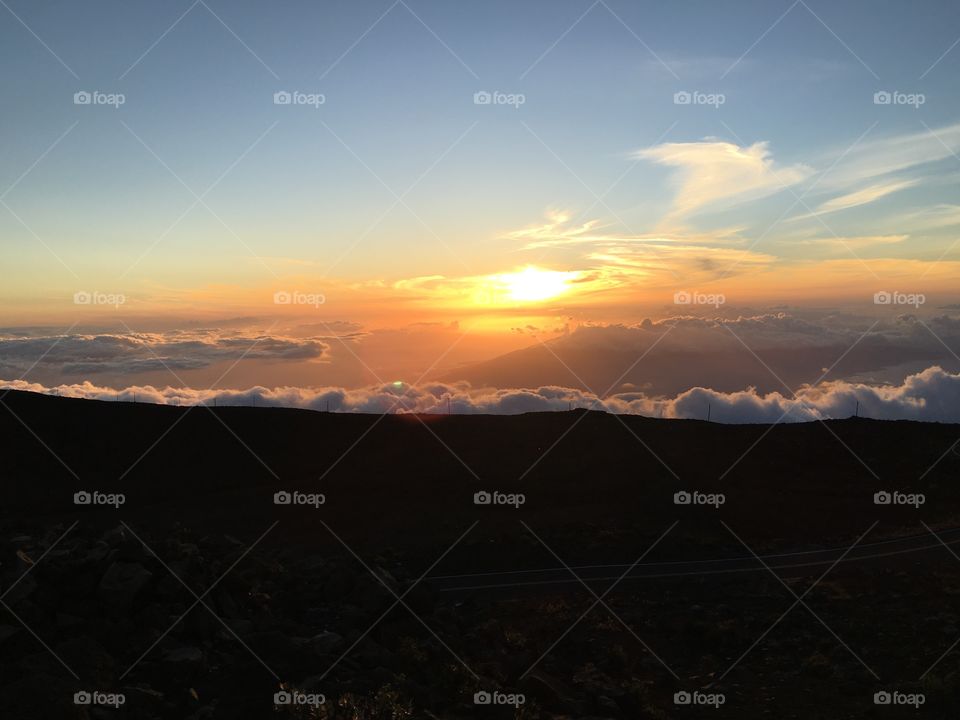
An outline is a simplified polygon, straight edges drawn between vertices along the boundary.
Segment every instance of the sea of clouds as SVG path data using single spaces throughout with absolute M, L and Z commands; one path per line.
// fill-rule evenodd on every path
M 936 365 L 908 376 L 899 385 L 876 385 L 832 380 L 800 388 L 793 396 L 785 392 L 760 393 L 754 387 L 732 393 L 696 387 L 669 398 L 650 397 L 640 392 L 620 393 L 601 398 L 583 390 L 554 386 L 531 388 L 475 388 L 466 383 L 385 384 L 355 389 L 286 387 L 206 390 L 178 387 L 132 386 L 118 389 L 88 382 L 47 386 L 22 380 L 0 381 L 0 389 L 21 390 L 83 399 L 133 401 L 173 405 L 215 404 L 223 406 L 287 407 L 336 412 L 369 413 L 438 413 L 477 414 L 512 414 L 585 408 L 609 412 L 669 418 L 705 419 L 709 410 L 711 420 L 724 423 L 754 423 L 799 422 L 852 416 L 858 410 L 862 417 L 892 420 L 914 420 L 960 423 L 960 373 L 953 374 Z

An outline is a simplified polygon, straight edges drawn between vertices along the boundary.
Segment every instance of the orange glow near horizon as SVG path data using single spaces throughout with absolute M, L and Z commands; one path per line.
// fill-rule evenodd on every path
M 508 299 L 517 302 L 536 302 L 554 298 L 569 291 L 568 283 L 573 274 L 568 272 L 554 271 L 541 269 L 534 266 L 529 266 L 520 271 L 497 276 L 497 280 L 506 287 Z

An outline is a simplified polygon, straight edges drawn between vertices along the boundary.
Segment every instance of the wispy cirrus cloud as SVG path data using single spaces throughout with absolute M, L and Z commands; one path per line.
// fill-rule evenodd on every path
M 676 190 L 673 205 L 661 222 L 661 226 L 673 226 L 694 215 L 713 210 L 721 210 L 763 199 L 813 178 L 812 199 L 803 199 L 806 194 L 793 191 L 798 197 L 796 208 L 801 212 L 789 218 L 786 222 L 806 220 L 874 203 L 910 188 L 949 181 L 932 165 L 960 156 L 960 128 L 957 124 L 861 141 L 823 154 L 808 164 L 779 165 L 775 160 L 768 142 L 762 141 L 747 145 L 713 139 L 690 142 L 666 143 L 635 153 L 634 157 L 675 169 L 671 180 Z M 928 214 L 919 209 L 912 217 L 900 219 L 928 228 L 943 227 L 956 223 L 956 207 L 941 203 Z M 582 231 L 596 231 L 601 225 L 583 226 Z M 909 232 L 913 224 L 896 229 Z
M 744 248 L 745 242 L 739 235 L 740 228 L 724 228 L 708 233 L 680 232 L 628 235 L 609 231 L 609 225 L 599 220 L 582 221 L 574 219 L 574 213 L 567 211 L 548 211 L 544 222 L 509 233 L 503 237 L 521 242 L 520 251 L 556 249 L 578 252 L 581 264 L 590 272 L 618 276 L 623 284 L 653 280 L 664 283 L 707 281 L 737 263 L 740 272 L 769 266 L 777 259 L 768 253 Z
M 837 212 L 872 203 L 899 191 L 917 186 L 921 181 L 917 179 L 905 179 L 878 183 L 832 198 L 822 203 L 812 212 L 792 217 L 791 221 L 797 221 L 823 215 Z
M 798 245 L 812 246 L 847 252 L 852 249 L 856 250 L 873 247 L 894 245 L 902 243 L 908 240 L 910 236 L 905 234 L 898 234 L 894 235 L 875 235 L 853 236 L 819 237 L 794 241 Z
M 835 157 L 824 160 L 840 159 L 824 178 L 822 184 L 824 188 L 850 188 L 886 175 L 891 175 L 948 159 L 960 153 L 960 123 L 936 128 L 927 128 L 913 132 L 867 140 L 854 146 L 847 153 L 842 150 L 835 151 Z
M 897 227 L 909 227 L 924 230 L 943 228 L 960 225 L 960 205 L 945 203 L 941 203 L 932 206 L 908 210 L 888 219 L 889 225 Z

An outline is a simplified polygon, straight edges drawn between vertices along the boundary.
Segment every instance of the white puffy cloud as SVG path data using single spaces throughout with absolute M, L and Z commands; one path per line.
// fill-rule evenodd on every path
M 801 388 L 794 397 L 775 392 L 763 395 L 753 389 L 732 393 L 722 393 L 702 388 L 694 388 L 662 403 L 664 417 L 679 418 L 705 418 L 708 404 L 712 420 L 725 423 L 748 423 L 795 422 L 853 416 L 859 406 L 859 416 L 885 420 L 910 420 L 955 423 L 960 422 L 960 373 L 954 374 L 934 366 L 907 377 L 901 385 L 874 385 L 837 381 Z M 625 403 L 624 410 L 631 409 L 631 403 Z
M 89 382 L 51 387 L 24 381 L 0 381 L 0 388 L 100 400 L 131 400 L 172 405 L 216 404 L 220 406 L 273 406 L 360 413 L 446 413 L 448 408 L 459 414 L 514 414 L 543 411 L 563 411 L 571 407 L 668 418 L 705 419 L 709 405 L 711 420 L 723 423 L 798 422 L 852 416 L 859 401 L 860 416 L 878 419 L 960 423 L 960 376 L 935 366 L 908 376 L 900 385 L 873 385 L 843 381 L 826 382 L 801 388 L 794 396 L 777 392 L 762 394 L 753 388 L 727 393 L 696 387 L 670 398 L 656 398 L 637 392 L 620 393 L 601 399 L 586 391 L 558 386 L 501 389 L 475 388 L 466 383 L 389 384 L 356 389 L 283 387 L 271 388 L 255 387 L 244 390 L 202 390 L 183 388 L 142 386 L 119 389 L 94 385 Z

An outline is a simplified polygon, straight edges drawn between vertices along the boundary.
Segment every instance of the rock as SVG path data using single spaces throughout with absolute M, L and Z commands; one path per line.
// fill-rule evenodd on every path
M 164 605 L 157 603 L 151 603 L 137 616 L 136 621 L 139 626 L 145 628 L 153 628 L 162 631 L 166 630 L 172 621 L 171 614 Z
M 522 682 L 521 691 L 537 700 L 545 707 L 556 712 L 574 715 L 579 715 L 579 704 L 572 691 L 567 688 L 558 680 L 542 671 L 538 670 L 529 674 Z
M 83 676 L 89 682 L 99 684 L 107 684 L 112 681 L 116 667 L 113 657 L 95 640 L 87 636 L 82 636 L 61 642 L 55 648 L 56 656 Z
M 404 602 L 418 615 L 428 615 L 432 613 L 436 604 L 436 598 L 434 593 L 426 584 L 420 583 L 412 588 L 404 598 Z
M 164 655 L 163 661 L 166 662 L 181 664 L 200 664 L 203 660 L 203 652 L 200 648 L 194 647 L 182 647 L 167 651 Z
M 146 685 L 138 685 L 134 686 L 124 686 L 121 691 L 125 694 L 127 701 L 126 706 L 137 709 L 143 707 L 156 706 L 164 700 L 164 694 Z
M 121 525 L 114 528 L 104 533 L 102 540 L 107 543 L 110 547 L 114 548 L 119 547 L 122 542 L 126 539 L 126 533 Z
M 0 625 L 0 645 L 1 645 L 20 631 L 20 629 L 16 627 L 9 625 Z
M 176 599 L 184 599 L 189 595 L 189 591 L 184 588 L 183 584 L 172 575 L 168 574 L 163 577 L 157 584 L 156 593 L 159 597 L 167 600 Z
M 324 589 L 325 598 L 331 602 L 342 602 L 343 598 L 352 590 L 356 582 L 356 577 L 350 573 L 341 568 L 336 568 L 328 577 Z
M 100 563 L 107 559 L 111 552 L 111 547 L 105 541 L 98 541 L 88 549 L 84 557 L 84 561 L 96 564 Z
M 834 671 L 832 663 L 830 659 L 821 653 L 815 653 L 804 660 L 801 666 L 801 672 L 806 675 L 821 678 L 828 678 L 832 676 Z
M 324 631 L 311 638 L 310 643 L 313 651 L 319 655 L 328 655 L 344 645 L 344 638 L 338 634 L 330 631 Z
M 138 594 L 153 580 L 153 574 L 137 563 L 117 562 L 112 564 L 102 578 L 98 590 L 98 594 L 102 601 L 110 607 L 116 610 L 128 609 Z
M 378 579 L 369 573 L 359 578 L 351 594 L 351 600 L 368 613 L 380 613 L 396 601 L 387 588 L 391 586 L 384 578 Z
M 117 559 L 127 562 L 139 563 L 145 561 L 153 555 L 146 549 L 140 541 L 131 536 L 125 536 L 120 543 L 117 549 Z
M 253 631 L 253 624 L 250 620 L 243 619 L 231 620 L 228 624 L 232 631 L 241 637 L 245 637 Z
M 32 574 L 23 578 L 13 586 L 14 579 L 6 591 L 5 600 L 8 604 L 13 605 L 33 595 L 37 588 L 37 583 Z
M 238 619 L 243 618 L 243 614 L 238 604 L 230 593 L 225 590 L 221 590 L 217 593 L 216 600 L 216 607 L 219 608 L 221 616 L 232 619 Z
M 400 590 L 399 584 L 392 574 L 388 571 L 380 566 L 376 566 L 373 571 L 381 581 L 395 594 L 399 594 Z
M 597 698 L 597 708 L 607 716 L 616 716 L 619 712 L 619 708 L 616 702 L 612 698 L 602 695 Z
M 204 655 L 202 649 L 192 646 L 173 648 L 164 653 L 160 664 L 161 676 L 172 686 L 181 686 L 193 680 L 202 673 L 204 665 Z M 161 683 L 162 688 L 167 686 Z
M 299 690 L 305 693 L 322 694 L 329 692 L 330 682 L 322 675 L 314 675 L 306 678 L 297 683 L 296 686 Z
M 16 680 L 4 679 L 4 684 L 0 691 L 0 705 L 3 709 L 2 717 L 6 720 L 19 720 L 25 718 L 32 720 L 86 720 L 80 709 L 73 704 L 73 694 L 77 689 L 73 680 L 54 659 L 58 668 L 48 673 L 29 673 Z
M 395 662 L 395 654 L 367 637 L 347 656 L 347 660 L 368 675 L 371 668 L 382 668 L 392 666 Z
M 249 646 L 259 654 L 272 657 L 290 656 L 298 650 L 301 645 L 296 640 L 279 631 L 267 631 L 250 634 L 246 639 Z
M 329 608 L 317 607 L 312 607 L 307 609 L 304 615 L 304 622 L 310 626 L 321 626 L 327 624 L 331 618 L 332 614 Z

